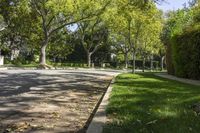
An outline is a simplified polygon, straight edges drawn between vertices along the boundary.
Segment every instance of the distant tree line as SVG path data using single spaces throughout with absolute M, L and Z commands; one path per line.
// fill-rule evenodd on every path
M 137 59 L 142 60 L 142 68 L 145 69 L 145 62 L 148 60 L 152 69 L 153 65 L 154 59 L 158 57 L 159 66 L 163 68 L 165 53 L 165 49 L 161 41 L 160 37 L 163 25 L 163 14 L 155 5 L 163 0 L 93 0 L 95 1 L 87 0 L 61 0 L 63 1 L 51 0 L 0 0 L 0 47 L 4 54 L 11 55 L 13 50 L 20 50 L 20 55 L 18 60 L 23 63 L 29 61 L 28 63 L 34 62 L 38 62 L 40 67 L 43 68 L 49 67 L 47 62 L 61 62 L 74 61 L 87 63 L 88 67 L 91 67 L 91 63 L 100 64 L 104 62 L 123 62 L 125 68 L 132 67 L 133 73 L 135 72 L 135 63 Z

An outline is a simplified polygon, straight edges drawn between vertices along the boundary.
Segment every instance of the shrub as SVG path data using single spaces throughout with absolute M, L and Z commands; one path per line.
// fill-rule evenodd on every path
M 174 36 L 173 40 L 172 53 L 173 62 L 175 70 L 175 75 L 181 77 L 185 78 L 200 79 L 200 31 L 190 31 L 192 32 L 187 32 L 181 35 Z
M 172 58 L 172 46 L 171 45 L 173 44 L 169 43 L 167 44 L 166 55 L 166 65 L 168 74 L 174 75 L 175 74 L 174 70 L 175 72 L 174 67 L 174 66 Z

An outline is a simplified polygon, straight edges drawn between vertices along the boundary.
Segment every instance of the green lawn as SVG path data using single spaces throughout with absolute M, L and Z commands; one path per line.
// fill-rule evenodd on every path
M 157 77 L 152 74 L 149 73 L 145 74 L 123 74 L 118 76 L 114 85 L 113 91 L 111 97 L 107 110 L 108 117 L 112 120 L 104 127 L 104 133 L 191 133 L 200 133 L 200 116 L 196 116 L 196 115 L 192 110 L 190 106 L 196 103 L 200 102 L 200 86 L 195 86 L 182 83 Z

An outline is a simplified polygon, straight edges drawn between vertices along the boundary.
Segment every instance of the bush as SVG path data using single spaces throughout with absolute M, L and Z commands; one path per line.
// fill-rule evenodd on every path
M 165 44 L 167 45 L 166 54 L 166 65 L 168 74 L 174 75 L 175 73 L 173 61 L 172 56 L 172 46 L 171 45 L 173 44 L 170 43 Z
M 16 65 L 20 65 L 19 66 L 23 64 L 25 61 L 25 60 L 19 57 L 17 58 L 12 61 L 12 64 Z
M 173 62 L 175 70 L 175 75 L 179 77 L 195 79 L 200 79 L 200 31 L 190 31 L 192 32 L 185 33 L 181 35 L 178 35 L 173 38 L 173 43 L 172 50 Z
M 5 57 L 4 60 L 4 64 L 12 64 L 12 60 L 11 62 L 10 58 Z

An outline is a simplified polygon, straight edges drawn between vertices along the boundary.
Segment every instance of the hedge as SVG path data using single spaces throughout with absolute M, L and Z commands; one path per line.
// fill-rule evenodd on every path
M 192 31 L 188 33 L 187 32 L 181 35 L 174 36 L 172 45 L 172 58 L 174 66 L 175 71 L 175 75 L 179 77 L 195 79 L 200 79 L 200 31 Z
M 174 75 L 175 74 L 174 70 L 175 72 L 174 67 L 172 56 L 172 45 L 173 44 L 169 43 L 165 46 L 167 46 L 166 51 L 166 65 L 168 74 Z

